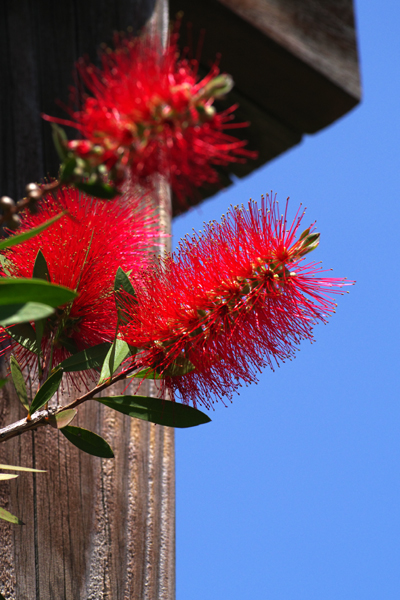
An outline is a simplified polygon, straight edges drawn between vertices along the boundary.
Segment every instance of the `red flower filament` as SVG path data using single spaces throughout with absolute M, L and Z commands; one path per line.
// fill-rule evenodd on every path
M 277 203 L 268 196 L 262 201 L 260 210 L 252 200 L 247 209 L 234 207 L 220 224 L 215 222 L 206 225 L 202 235 L 185 239 L 177 254 L 160 260 L 156 268 L 135 278 L 136 300 L 124 298 L 131 319 L 122 329 L 122 337 L 138 350 L 135 359 L 138 367 L 155 369 L 165 376 L 164 385 L 173 396 L 177 391 L 185 403 L 202 403 L 209 408 L 214 398 L 230 398 L 242 381 L 248 383 L 256 380 L 256 374 L 265 366 L 273 367 L 293 356 L 301 339 L 313 340 L 313 325 L 325 321 L 334 311 L 336 305 L 331 296 L 342 292 L 342 286 L 350 284 L 344 280 L 328 278 L 317 263 L 303 264 L 305 255 L 318 245 L 319 235 L 309 228 L 295 241 L 303 215 L 298 212 L 291 226 L 287 226 L 287 204 L 284 216 L 279 216 Z M 177 368 L 191 363 L 195 369 L 183 376 L 172 376 Z
M 83 83 L 91 94 L 83 97 L 80 110 L 70 110 L 72 122 L 45 116 L 48 120 L 76 127 L 85 139 L 68 142 L 69 149 L 82 158 L 94 164 L 105 164 L 110 171 L 111 178 L 117 185 L 126 178 L 128 171 L 134 183 L 149 186 L 153 175 L 158 173 L 166 177 L 177 197 L 182 201 L 201 185 L 218 182 L 218 175 L 214 167 L 244 160 L 257 154 L 244 149 L 246 143 L 224 133 L 225 129 L 245 126 L 246 124 L 232 124 L 234 106 L 219 114 L 212 105 L 215 98 L 228 92 L 233 83 L 228 75 L 220 75 L 216 64 L 205 78 L 199 79 L 197 61 L 179 57 L 176 34 L 163 51 L 159 41 L 146 38 L 117 37 L 115 50 L 108 49 L 101 56 L 101 69 L 81 59 L 76 67 Z
M 45 222 L 66 209 L 68 213 L 40 234 L 3 252 L 7 271 L 11 277 L 32 277 L 33 269 L 38 251 L 42 251 L 47 264 L 51 282 L 65 286 L 78 292 L 78 296 L 71 304 L 58 308 L 55 314 L 47 318 L 42 341 L 43 364 L 48 364 L 49 359 L 54 366 L 70 355 L 70 349 L 80 350 L 107 341 L 112 341 L 114 336 L 109 330 L 116 327 L 117 316 L 113 290 L 115 276 L 119 266 L 126 271 L 136 272 L 148 266 L 150 251 L 158 234 L 157 222 L 150 208 L 143 199 L 132 198 L 128 195 L 111 204 L 96 200 L 71 188 L 62 188 L 53 196 L 49 194 L 41 201 L 39 214 L 25 214 L 18 233 L 22 233 Z M 12 349 L 23 367 L 36 370 L 37 362 L 36 355 L 10 339 L 5 328 L 0 335 L 0 339 L 10 341 L 6 353 Z M 0 271 L 1 276 L 7 275 Z

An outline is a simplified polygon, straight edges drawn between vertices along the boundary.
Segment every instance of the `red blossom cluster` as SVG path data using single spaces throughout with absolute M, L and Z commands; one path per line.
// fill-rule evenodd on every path
M 80 100 L 81 110 L 70 110 L 72 121 L 67 121 L 46 116 L 48 120 L 77 128 L 84 139 L 71 141 L 67 145 L 69 152 L 95 167 L 101 164 L 105 166 L 113 182 L 118 185 L 130 174 L 133 183 L 151 187 L 154 173 L 165 176 L 181 202 L 203 184 L 218 182 L 218 174 L 214 167 L 240 161 L 257 154 L 244 149 L 246 143 L 223 132 L 228 129 L 246 126 L 246 124 L 231 123 L 235 106 L 218 114 L 213 105 L 215 98 L 225 94 L 233 87 L 229 75 L 220 74 L 216 64 L 204 79 L 199 78 L 197 61 L 179 57 L 177 46 L 177 35 L 173 35 L 165 50 L 160 42 L 145 36 L 139 38 L 117 37 L 115 50 L 108 49 L 101 55 L 101 69 L 83 60 L 78 61 L 77 68 L 81 81 L 90 93 Z
M 126 296 L 124 301 L 130 317 L 119 333 L 127 342 L 139 350 L 134 359 L 139 368 L 149 368 L 164 376 L 164 385 L 173 396 L 177 391 L 184 402 L 202 403 L 209 408 L 213 398 L 229 398 L 240 385 L 240 380 L 250 384 L 264 365 L 273 367 L 293 356 L 297 346 L 304 339 L 313 340 L 313 326 L 318 322 L 325 322 L 337 306 L 330 295 L 340 293 L 346 280 L 327 278 L 317 263 L 304 263 L 304 257 L 318 245 L 319 233 L 313 233 L 313 225 L 296 238 L 303 215 L 299 210 L 292 224 L 287 225 L 287 204 L 283 215 L 279 215 L 279 204 L 268 195 L 262 199 L 260 208 L 251 200 L 247 209 L 234 207 L 220 223 L 213 222 L 205 226 L 204 234 L 184 240 L 177 254 L 160 260 L 157 267 L 134 278 L 136 297 Z M 184 376 L 172 376 L 187 371 Z
M 113 291 L 115 275 L 119 267 L 133 274 L 148 266 L 150 251 L 159 233 L 157 220 L 147 200 L 127 193 L 112 204 L 92 198 L 72 188 L 61 188 L 53 195 L 47 194 L 42 201 L 39 214 L 24 213 L 18 233 L 22 233 L 36 227 L 64 210 L 68 213 L 37 236 L 2 252 L 6 270 L 0 269 L 0 276 L 31 278 L 39 249 L 43 253 L 52 283 L 59 284 L 78 292 L 78 296 L 71 304 L 58 308 L 55 314 L 46 320 L 42 342 L 42 352 L 45 364 L 51 359 L 54 366 L 75 351 L 114 339 L 117 315 Z M 37 359 L 36 355 L 13 341 L 4 329 L 0 334 L 0 341 L 6 344 L 6 353 L 12 349 L 21 365 L 35 372 Z M 114 327 L 114 334 L 109 331 Z

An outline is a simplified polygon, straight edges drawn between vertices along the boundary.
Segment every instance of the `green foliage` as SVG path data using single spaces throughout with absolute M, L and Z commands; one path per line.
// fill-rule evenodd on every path
M 3 480 L 8 480 L 13 479 L 18 477 L 18 475 L 14 474 L 10 474 L 0 473 L 0 481 Z
M 167 368 L 162 370 L 162 373 L 159 368 L 153 369 L 147 368 L 140 371 L 130 376 L 130 377 L 134 378 L 145 379 L 162 379 L 166 377 L 174 377 L 183 376 L 195 370 L 194 366 L 186 357 L 181 357 L 170 364 Z
M 136 299 L 135 291 L 132 284 L 129 279 L 128 275 L 127 275 L 120 266 L 117 271 L 116 276 L 114 282 L 115 300 L 118 313 L 119 319 L 122 323 L 128 322 L 129 316 L 120 299 L 120 292 L 124 291 L 131 296 Z M 132 355 L 136 352 L 131 348 Z
M 100 436 L 88 430 L 81 428 L 68 425 L 61 429 L 61 433 L 73 444 L 81 450 L 92 455 L 104 458 L 113 458 L 114 454 L 108 443 Z
M 54 308 L 41 303 L 33 302 L 28 302 L 24 303 L 20 303 L 4 305 L 0 306 L 0 326 L 5 327 L 15 324 L 30 322 L 40 319 L 45 319 L 54 313 Z
M 39 352 L 39 348 L 37 342 L 36 335 L 35 331 L 30 323 L 24 323 L 22 324 L 18 324 L 7 329 L 7 333 L 19 344 L 30 351 L 36 354 L 40 353 Z
M 24 378 L 19 364 L 16 358 L 11 354 L 10 363 L 10 369 L 12 378 L 16 391 L 18 397 L 23 406 L 29 411 L 29 405 L 26 387 Z
M 111 343 L 105 342 L 94 346 L 93 346 L 77 353 L 69 357 L 60 363 L 56 368 L 62 368 L 64 372 L 71 372 L 92 369 L 97 369 L 101 368 L 106 357 L 111 347 Z
M 38 410 L 48 402 L 57 391 L 61 382 L 63 374 L 63 369 L 57 369 L 42 385 L 39 389 L 36 395 L 33 400 L 29 410 L 29 414 L 31 415 Z
M 99 381 L 98 384 L 99 386 L 109 380 L 113 374 L 117 369 L 125 358 L 127 358 L 130 354 L 130 349 L 127 343 L 121 340 L 116 337 L 108 352 L 103 364 Z
M 61 429 L 67 426 L 73 420 L 77 413 L 77 410 L 73 409 L 68 409 L 49 417 L 49 424 L 57 429 Z
M 50 282 L 51 280 L 47 263 L 42 251 L 39 248 L 35 261 L 32 275 L 34 279 L 35 278 L 44 280 Z
M 6 378 L 1 378 L 0 381 L 0 389 L 7 383 L 8 379 Z
M 26 232 L 21 234 L 12 236 L 0 242 L 0 251 L 9 248 L 25 241 L 39 234 L 50 226 L 66 214 L 68 214 L 64 211 L 42 224 L 37 227 L 33 228 Z
M 3 469 L 15 471 L 29 472 L 42 473 L 46 472 L 45 470 L 41 470 L 33 468 L 30 468 L 12 465 L 2 464 L 0 464 L 0 469 Z
M 119 194 L 118 190 L 112 186 L 108 184 L 101 181 L 100 177 L 93 176 L 87 181 L 75 181 L 74 184 L 75 187 L 91 196 L 98 198 L 105 199 L 112 199 Z
M 182 428 L 192 427 L 212 421 L 207 415 L 192 407 L 158 398 L 141 396 L 112 396 L 108 397 L 95 398 L 97 401 L 113 409 L 133 417 L 166 426 Z
M 11 523 L 20 525 L 24 525 L 24 523 L 17 517 L 11 514 L 11 513 L 0 507 L 0 519 L 2 519 Z
M 68 303 L 76 298 L 77 293 L 63 286 L 52 284 L 41 279 L 7 278 L 0 278 L 0 305 L 14 304 L 18 303 L 35 302 L 42 303 L 52 307 L 57 307 Z

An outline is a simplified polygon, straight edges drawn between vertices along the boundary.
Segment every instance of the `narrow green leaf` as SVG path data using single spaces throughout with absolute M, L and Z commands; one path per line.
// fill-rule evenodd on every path
M 38 355 L 39 349 L 37 344 L 36 335 L 35 331 L 30 323 L 23 323 L 7 328 L 7 333 L 19 344 L 30 351 Z
M 110 446 L 104 439 L 93 432 L 85 429 L 68 425 L 61 429 L 61 433 L 74 445 L 86 453 L 104 458 L 113 458 L 114 454 Z
M 94 368 L 101 368 L 105 358 L 111 346 L 110 342 L 105 342 L 79 352 L 69 357 L 59 364 L 56 368 L 61 368 L 66 372 L 79 371 Z
M 6 378 L 1 378 L 0 381 L 0 389 L 7 383 L 8 379 Z
M 60 168 L 60 180 L 65 183 L 70 181 L 73 174 L 74 170 L 77 165 L 77 161 L 74 155 L 69 158 L 66 158 Z
M 12 470 L 14 471 L 33 472 L 39 472 L 43 473 L 47 471 L 41 470 L 37 469 L 24 467 L 12 465 L 2 464 L 0 464 L 0 469 Z
M 118 193 L 117 189 L 112 186 L 108 184 L 102 183 L 98 178 L 94 181 L 90 182 L 74 182 L 74 186 L 80 190 L 94 197 L 104 199 L 113 199 Z
M 35 321 L 39 319 L 44 319 L 54 313 L 54 308 L 41 303 L 33 302 L 28 302 L 16 304 L 0 305 L 0 326 L 5 327 L 15 324 Z
M 78 349 L 76 344 L 74 340 L 72 338 L 68 338 L 61 336 L 58 341 L 66 350 L 72 354 L 74 354 L 78 353 Z
M 207 415 L 192 407 L 158 398 L 141 396 L 113 396 L 107 397 L 95 398 L 95 400 L 117 411 L 128 415 L 137 418 L 166 426 L 183 428 L 196 426 L 212 421 Z
M 67 211 L 64 211 L 42 224 L 37 227 L 30 230 L 24 233 L 12 236 L 0 242 L 0 251 L 6 248 L 8 248 L 23 242 L 39 234 L 53 224 L 67 213 Z
M 122 323 L 127 323 L 129 320 L 129 315 L 120 299 L 120 292 L 124 291 L 136 299 L 135 291 L 132 284 L 129 279 L 128 275 L 127 275 L 120 266 L 117 271 L 116 276 L 114 282 L 115 300 L 119 318 Z
M 0 481 L 3 480 L 8 480 L 13 479 L 18 477 L 18 475 L 14 474 L 8 474 L 0 473 Z
M 29 405 L 26 387 L 24 378 L 19 364 L 16 358 L 11 354 L 10 363 L 10 368 L 13 381 L 18 397 L 23 406 L 29 411 Z
M 100 385 L 108 380 L 117 369 L 125 358 L 130 355 L 130 349 L 127 343 L 120 339 L 116 338 L 110 348 L 104 361 L 102 368 L 98 385 Z
M 164 377 L 154 370 L 149 368 L 144 369 L 138 372 L 128 376 L 130 378 L 151 379 L 157 380 L 162 379 Z
M 49 418 L 49 423 L 53 428 L 61 429 L 68 425 L 73 420 L 77 413 L 77 410 L 73 409 L 68 409 L 50 417 Z
M 58 390 L 63 374 L 63 369 L 58 369 L 47 379 L 39 389 L 31 404 L 29 412 L 30 416 L 31 415 L 38 410 L 48 402 Z
M 134 374 L 128 377 L 134 378 L 145 379 L 162 379 L 166 377 L 177 377 L 183 376 L 195 370 L 195 366 L 186 358 L 180 358 L 173 362 L 168 368 L 164 369 L 161 374 L 158 370 L 147 368 L 142 370 Z
M 6 257 L 4 255 L 0 254 L 0 263 L 3 270 L 6 275 L 9 276 L 10 274 L 10 272 L 7 265 L 8 261 Z
M 23 525 L 24 523 L 17 517 L 11 514 L 11 513 L 0 507 L 0 519 L 2 519 L 9 522 L 14 524 Z
M 47 263 L 43 253 L 41 249 L 39 249 L 35 260 L 32 276 L 34 278 L 41 279 L 46 281 L 51 282 L 51 279 Z
M 66 134 L 64 130 L 58 125 L 54 123 L 51 123 L 52 129 L 52 136 L 54 145 L 57 152 L 62 162 L 66 159 L 68 152 L 66 146 L 68 139 Z
M 121 291 L 121 289 L 133 296 L 136 297 L 135 291 L 132 284 L 129 279 L 127 275 L 120 266 L 118 268 L 114 282 L 114 291 L 117 292 Z
M 53 307 L 57 307 L 71 302 L 77 295 L 74 291 L 66 287 L 49 283 L 49 282 L 39 279 L 7 278 L 0 278 L 0 305 L 31 302 L 36 302 L 45 304 Z

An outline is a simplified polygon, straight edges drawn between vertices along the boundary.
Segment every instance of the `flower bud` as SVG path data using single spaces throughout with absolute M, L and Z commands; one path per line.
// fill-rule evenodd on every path
M 12 198 L 5 196 L 4 196 L 0 198 L 0 208 L 3 209 L 3 214 L 7 214 L 11 211 L 10 210 L 15 204 Z
M 14 230 L 18 229 L 18 228 L 20 225 L 20 218 L 17 214 L 13 214 L 6 222 L 6 225 L 9 229 Z
M 230 75 L 226 74 L 222 74 L 215 77 L 205 85 L 203 92 L 203 97 L 212 98 L 218 98 L 225 95 L 231 91 L 233 87 L 234 83 L 233 79 Z

